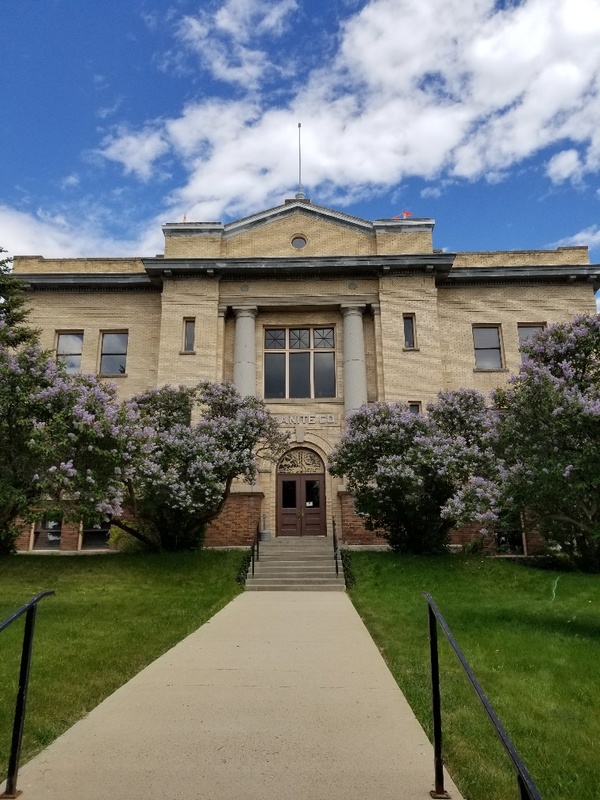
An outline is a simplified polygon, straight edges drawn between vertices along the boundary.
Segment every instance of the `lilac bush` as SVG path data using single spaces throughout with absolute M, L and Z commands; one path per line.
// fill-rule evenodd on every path
M 329 467 L 332 474 L 345 477 L 348 488 L 355 496 L 355 509 L 363 517 L 368 528 L 381 530 L 395 550 L 415 553 L 436 552 L 445 549 L 453 522 L 451 514 L 443 514 L 449 502 L 472 475 L 490 472 L 495 457 L 489 441 L 493 424 L 483 396 L 475 390 L 463 390 L 439 393 L 437 402 L 428 405 L 428 415 L 417 415 L 409 411 L 407 405 L 378 403 L 361 409 L 348 420 L 346 432 L 331 457 Z
M 125 405 L 133 417 L 139 416 L 145 439 L 133 473 L 125 483 L 125 503 L 130 514 L 113 519 L 113 524 L 135 537 L 150 548 L 166 550 L 193 549 L 200 546 L 206 524 L 221 511 L 234 479 L 241 478 L 250 483 L 255 480 L 257 457 L 276 457 L 287 441 L 261 401 L 251 397 L 242 398 L 231 384 L 214 384 L 204 382 L 195 387 L 165 387 L 147 392 L 132 399 Z
M 15 524 L 18 517 L 58 513 L 66 519 L 95 521 L 121 512 L 123 482 L 129 475 L 127 464 L 132 463 L 140 445 L 135 422 L 116 399 L 114 388 L 104 384 L 95 376 L 68 376 L 63 367 L 34 345 L 17 350 L 0 344 L 0 549 L 7 552 L 12 549 L 16 535 Z
M 497 499 L 487 503 L 499 509 L 511 506 L 521 511 L 529 527 L 536 528 L 550 544 L 558 545 L 574 561 L 588 570 L 600 571 L 600 316 L 579 316 L 569 323 L 551 326 L 524 348 L 526 356 L 519 373 L 511 379 L 508 388 L 494 392 L 494 403 L 504 410 L 498 421 L 497 447 L 503 458 L 503 466 L 496 489 Z

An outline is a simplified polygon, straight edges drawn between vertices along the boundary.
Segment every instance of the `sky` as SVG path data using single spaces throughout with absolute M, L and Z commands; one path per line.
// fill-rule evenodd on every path
M 231 220 L 267 209 L 294 195 L 298 182 L 298 122 L 302 123 L 302 184 L 311 202 L 371 220 L 409 213 L 435 219 L 434 246 L 448 251 L 545 248 L 572 244 L 589 246 L 592 263 L 600 262 L 600 0 L 100 0 L 0 0 L 3 66 L 0 76 L 0 244 L 12 254 L 41 254 L 47 257 L 153 255 L 163 251 L 162 223 L 186 220 Z

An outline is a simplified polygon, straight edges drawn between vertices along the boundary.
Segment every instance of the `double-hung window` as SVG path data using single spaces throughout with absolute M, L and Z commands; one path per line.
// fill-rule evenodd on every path
M 519 347 L 521 348 L 530 341 L 530 339 L 543 331 L 545 326 L 542 324 L 518 324 L 517 329 L 518 329 Z M 522 353 L 522 359 L 526 356 Z
M 80 372 L 84 336 L 83 332 L 66 332 L 57 334 L 56 360 L 63 363 L 68 374 L 76 374 Z
M 487 370 L 499 370 L 503 368 L 500 329 L 500 325 L 488 325 L 484 326 L 473 326 L 473 332 L 474 348 L 476 369 Z
M 102 334 L 102 340 L 100 366 L 100 375 L 111 376 L 122 375 L 126 373 L 126 366 L 128 343 L 128 332 L 106 332 Z
M 264 399 L 303 398 L 333 398 L 336 394 L 335 347 L 335 332 L 333 327 L 297 327 L 293 328 L 266 328 L 264 332 Z

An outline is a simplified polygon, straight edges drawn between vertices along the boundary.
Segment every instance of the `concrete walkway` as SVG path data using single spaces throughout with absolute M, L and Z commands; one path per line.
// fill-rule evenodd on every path
M 348 597 L 344 593 L 308 592 L 243 593 L 198 630 L 136 676 L 20 770 L 19 784 L 24 800 L 103 800 L 107 798 L 208 800 L 426 800 L 433 785 L 433 756 L 431 747 Z M 446 787 L 455 800 L 461 797 L 449 778 Z

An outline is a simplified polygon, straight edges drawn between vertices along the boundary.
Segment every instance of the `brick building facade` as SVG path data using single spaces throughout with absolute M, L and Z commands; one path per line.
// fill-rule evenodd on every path
M 41 256 L 15 257 L 14 272 L 32 288 L 32 324 L 41 329 L 41 346 L 55 351 L 73 370 L 100 373 L 116 383 L 123 398 L 160 385 L 232 380 L 242 393 L 262 397 L 290 436 L 290 450 L 278 465 L 262 464 L 256 485 L 236 484 L 225 508 L 207 531 L 207 545 L 247 544 L 259 522 L 274 535 L 331 534 L 334 518 L 341 538 L 349 544 L 375 541 L 354 515 L 352 500 L 342 482 L 327 474 L 327 458 L 343 431 L 345 417 L 367 401 L 405 401 L 419 411 L 442 389 L 473 387 L 487 394 L 520 366 L 520 343 L 540 327 L 595 310 L 594 292 L 600 285 L 600 266 L 591 266 L 585 246 L 532 251 L 445 253 L 434 249 L 432 219 L 365 220 L 296 198 L 274 208 L 230 223 L 190 222 L 164 224 L 165 254 L 150 258 L 47 259 Z M 86 549 L 81 531 L 75 548 L 71 534 L 58 544 L 61 549 Z M 21 538 L 21 547 L 39 546 L 40 537 L 28 532 Z

